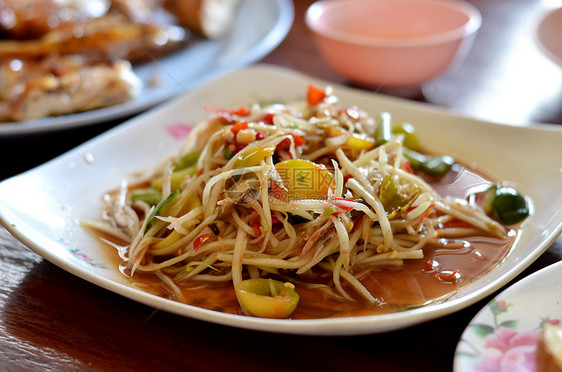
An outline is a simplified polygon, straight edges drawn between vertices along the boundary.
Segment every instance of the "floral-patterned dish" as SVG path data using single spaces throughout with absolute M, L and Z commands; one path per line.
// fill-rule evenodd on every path
M 559 289 L 559 285 L 562 280 L 562 261 L 530 275 L 502 292 L 485 306 L 474 318 L 464 332 L 458 344 L 455 355 L 454 366 L 454 372 L 482 372 L 507 371 L 530 372 L 536 371 L 535 357 L 540 330 L 545 323 L 559 324 L 562 319 L 562 293 Z
M 124 178 L 133 183 L 135 174 L 155 167 L 176 154 L 193 125 L 209 118 L 203 106 L 235 108 L 255 102 L 289 102 L 302 100 L 307 84 L 323 86 L 332 84 L 283 68 L 266 65 L 255 65 L 230 73 L 108 131 L 98 137 L 43 165 L 0 183 L 0 222 L 17 238 L 46 259 L 81 278 L 126 297 L 158 309 L 205 321 L 237 327 L 272 332 L 324 335 L 345 335 L 384 332 L 402 328 L 440 317 L 466 307 L 497 291 L 520 273 L 547 249 L 562 230 L 562 195 L 559 191 L 562 183 L 562 128 L 541 123 L 520 127 L 482 121 L 460 116 L 423 104 L 338 85 L 332 85 L 343 107 L 360 104 L 365 111 L 374 113 L 388 110 L 396 120 L 414 123 L 420 141 L 430 150 L 451 155 L 460 162 L 477 165 L 482 173 L 511 184 L 532 200 L 533 212 L 523 223 L 512 250 L 498 266 L 482 277 L 463 286 L 444 301 L 390 314 L 320 319 L 268 319 L 234 315 L 187 305 L 150 294 L 137 288 L 119 270 L 114 253 L 103 247 L 96 236 L 81 226 L 79 221 L 100 219 L 103 194 L 119 185 Z

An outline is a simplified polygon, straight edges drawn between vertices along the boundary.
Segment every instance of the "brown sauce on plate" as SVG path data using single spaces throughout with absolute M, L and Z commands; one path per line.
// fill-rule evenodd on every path
M 405 260 L 403 267 L 397 269 L 373 270 L 360 280 L 375 298 L 385 299 L 380 304 L 368 306 L 360 301 L 353 302 L 331 299 L 319 290 L 306 288 L 298 284 L 298 277 L 294 283 L 301 299 L 291 319 L 307 319 L 381 314 L 399 311 L 446 299 L 462 286 L 480 278 L 495 267 L 507 256 L 516 236 L 516 230 L 510 230 L 507 239 L 502 239 L 486 236 L 475 236 L 449 242 L 449 246 L 424 246 L 424 258 L 420 260 Z M 182 291 L 185 297 L 185 303 L 212 310 L 235 314 L 240 314 L 240 309 L 232 283 L 211 287 L 203 287 L 196 284 L 192 287 L 184 287 Z M 428 180 L 440 194 L 463 198 L 477 191 L 482 191 L 490 184 L 489 180 L 463 166 L 455 164 L 452 170 L 438 181 Z M 167 297 L 161 286 L 160 280 L 152 275 L 136 275 L 131 280 L 133 286 L 157 295 Z M 126 270 L 116 249 L 112 246 L 116 263 L 120 268 L 126 276 Z

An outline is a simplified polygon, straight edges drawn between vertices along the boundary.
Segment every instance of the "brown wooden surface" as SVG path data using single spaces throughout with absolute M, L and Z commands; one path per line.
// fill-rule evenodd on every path
M 271 334 L 224 327 L 173 315 L 136 303 L 86 282 L 53 265 L 31 251 L 0 228 L 0 371 L 96 371 L 247 370 L 274 371 L 297 370 L 450 371 L 459 337 L 470 320 L 491 297 L 461 311 L 437 320 L 395 332 L 355 337 L 317 337 Z M 416 99 L 429 102 L 457 112 L 485 119 L 520 125 L 536 122 L 562 124 L 562 69 L 550 62 L 535 45 L 533 32 L 537 20 L 549 3 L 537 0 L 471 0 L 483 13 L 483 24 L 470 54 L 463 65 L 430 83 Z M 0 180 L 27 170 L 60 154 L 117 124 L 109 123 L 53 134 L 0 139 Z M 323 63 L 303 22 L 303 13 L 311 1 L 295 0 L 295 23 L 285 41 L 262 61 L 284 66 L 335 82 L 346 83 Z M 516 279 L 521 278 L 559 260 L 562 255 L 562 240 L 560 236 L 543 255 Z

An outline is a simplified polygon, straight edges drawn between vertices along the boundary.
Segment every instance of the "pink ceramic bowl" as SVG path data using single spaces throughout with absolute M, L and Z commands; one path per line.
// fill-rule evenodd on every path
M 306 14 L 306 23 L 314 35 L 319 49 L 330 66 L 337 72 L 351 81 L 370 88 L 389 87 L 413 87 L 418 86 L 444 72 L 456 62 L 462 61 L 470 48 L 473 38 L 481 24 L 481 15 L 475 7 L 460 0 L 324 0 L 312 4 Z
M 537 36 L 540 46 L 546 55 L 561 66 L 562 66 L 562 7 L 551 11 L 544 16 L 538 25 Z

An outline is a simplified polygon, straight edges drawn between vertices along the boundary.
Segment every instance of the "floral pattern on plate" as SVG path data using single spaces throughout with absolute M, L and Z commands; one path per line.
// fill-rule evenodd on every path
M 476 316 L 467 327 L 460 340 L 456 350 L 454 368 L 455 372 L 513 372 L 537 372 L 535 360 L 537 344 L 541 328 L 546 324 L 559 324 L 562 317 L 562 310 L 560 306 L 562 294 L 551 284 L 562 278 L 562 263 L 556 263 L 527 277 L 506 290 L 488 303 Z

